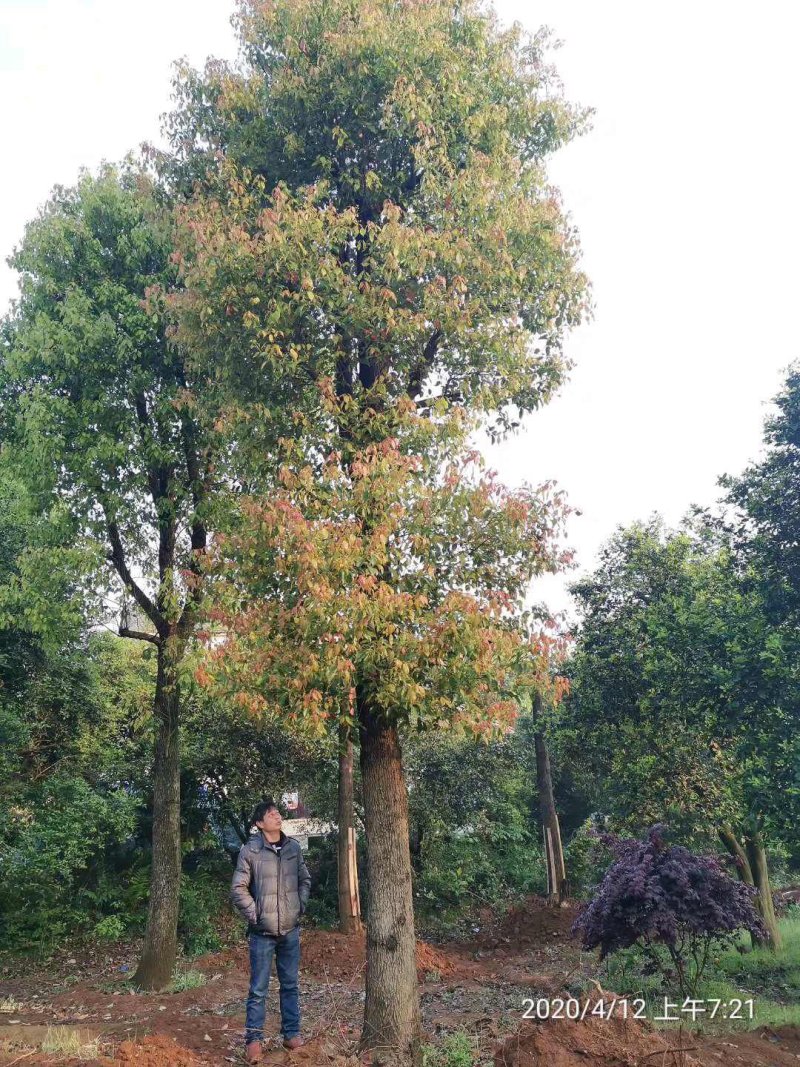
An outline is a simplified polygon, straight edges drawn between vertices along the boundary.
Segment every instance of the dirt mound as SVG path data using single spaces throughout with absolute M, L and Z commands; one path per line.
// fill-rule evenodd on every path
M 425 942 L 417 942 L 416 953 L 417 972 L 421 978 L 428 974 L 438 974 L 441 978 L 456 977 L 460 972 L 457 961 Z
M 123 1065 L 131 1065 L 137 1067 L 200 1067 L 202 1061 L 187 1049 L 176 1043 L 171 1037 L 161 1034 L 155 1034 L 142 1039 L 141 1044 L 125 1040 L 116 1051 L 114 1058 L 102 1058 L 99 1062 L 105 1067 L 123 1067 Z
M 263 1066 L 288 1067 L 292 1065 L 307 1067 L 362 1067 L 369 1063 L 369 1059 L 361 1059 L 354 1054 L 348 1054 L 323 1038 L 312 1040 L 290 1054 L 283 1051 L 267 1052 L 262 1059 Z
M 704 1067 L 795 1067 L 800 1061 L 800 1028 L 792 1025 L 775 1028 L 762 1028 L 756 1031 L 727 1033 L 719 1036 L 698 1038 L 697 1043 L 700 1047 L 698 1054 Z
M 589 1018 L 583 1021 L 549 1020 L 538 1023 L 524 1023 L 520 1030 L 498 1046 L 495 1056 L 495 1067 L 663 1067 L 751 1067 L 791 1067 L 800 1061 L 800 1028 L 793 1026 L 727 1033 L 714 1036 L 686 1032 L 681 1036 L 677 1031 L 659 1032 L 634 1020 Z M 681 1042 L 685 1051 L 682 1058 L 679 1050 Z
M 344 935 L 334 931 L 316 930 L 303 938 L 301 954 L 301 968 L 315 977 L 325 977 L 348 981 L 363 981 L 366 957 L 365 935 Z M 425 942 L 417 942 L 416 955 L 418 977 L 423 981 L 426 975 L 436 974 L 444 979 L 465 975 L 465 965 L 463 961 Z
M 347 935 L 332 931 L 317 929 L 304 933 L 301 946 L 301 970 L 316 977 L 336 978 L 347 981 L 363 976 L 365 965 L 365 935 Z
M 488 941 L 499 942 L 509 942 L 522 947 L 539 945 L 543 942 L 562 937 L 567 939 L 571 938 L 571 927 L 578 913 L 579 906 L 571 901 L 559 907 L 548 906 L 544 898 L 532 895 L 510 909 L 502 918 L 499 923 L 486 929 L 484 935 Z
M 642 1067 L 647 1064 L 661 1064 L 660 1052 L 667 1067 L 679 1062 L 686 1067 L 698 1067 L 700 1061 L 687 1054 L 681 1060 L 670 1051 L 671 1047 L 663 1037 L 633 1020 L 592 1018 L 583 1021 L 547 1020 L 540 1023 L 526 1023 L 497 1049 L 494 1061 L 495 1067 Z M 685 1037 L 683 1046 L 687 1048 L 693 1043 Z

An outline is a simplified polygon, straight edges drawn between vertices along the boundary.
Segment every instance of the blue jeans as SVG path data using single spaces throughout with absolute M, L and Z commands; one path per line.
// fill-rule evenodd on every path
M 249 947 L 251 978 L 247 1001 L 245 1042 L 262 1040 L 272 960 L 274 955 L 280 986 L 281 1027 L 284 1040 L 299 1035 L 300 1021 L 298 978 L 300 951 L 300 933 L 298 926 L 283 936 L 263 936 L 256 934 L 249 934 Z

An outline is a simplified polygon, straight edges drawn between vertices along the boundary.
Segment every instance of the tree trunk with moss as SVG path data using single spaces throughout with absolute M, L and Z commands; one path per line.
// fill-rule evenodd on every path
M 752 947 L 769 947 L 778 952 L 783 945 L 775 914 L 769 877 L 766 852 L 760 832 L 756 830 L 748 831 L 741 841 L 730 827 L 724 826 L 718 829 L 718 835 L 726 849 L 733 858 L 740 880 L 756 889 L 757 893 L 755 902 L 768 935 L 764 938 L 751 934 Z
M 782 947 L 782 940 L 775 913 L 769 876 L 766 850 L 759 829 L 748 830 L 745 836 L 745 845 L 754 884 L 758 894 L 757 905 L 767 932 L 767 936 L 763 944 L 774 951 L 780 951 Z

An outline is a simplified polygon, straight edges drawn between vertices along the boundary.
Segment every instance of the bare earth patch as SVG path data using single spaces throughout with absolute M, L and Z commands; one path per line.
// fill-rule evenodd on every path
M 483 1062 L 502 1067 L 779 1067 L 800 1064 L 800 1032 L 794 1027 L 706 1037 L 684 1033 L 683 1042 L 692 1049 L 682 1058 L 671 1050 L 679 1035 L 659 1033 L 628 1019 L 549 1020 L 541 1023 L 523 1021 L 524 998 L 555 995 L 587 963 L 568 933 L 575 916 L 575 908 L 550 909 L 535 897 L 524 901 L 496 923 L 489 912 L 469 942 L 441 944 L 418 943 L 417 957 L 424 1030 L 433 1042 L 458 1029 L 475 1035 Z M 247 948 L 243 943 L 232 950 L 206 955 L 190 965 L 205 976 L 205 984 L 176 993 L 137 994 L 126 983 L 136 956 L 136 945 L 58 955 L 46 964 L 26 963 L 0 974 L 0 995 L 15 1011 L 0 1013 L 0 1067 L 46 1064 L 70 1067 L 89 1063 L 97 1067 L 197 1067 L 242 1062 L 244 1009 L 248 980 Z M 301 1007 L 307 1046 L 291 1055 L 280 1047 L 277 981 L 273 981 L 268 1003 L 265 1063 L 311 1067 L 355 1067 L 370 1061 L 356 1054 L 363 1004 L 365 939 L 317 929 L 304 929 L 301 968 Z M 53 1027 L 76 1028 L 98 1041 L 99 1054 L 92 1060 L 41 1052 L 43 1037 Z

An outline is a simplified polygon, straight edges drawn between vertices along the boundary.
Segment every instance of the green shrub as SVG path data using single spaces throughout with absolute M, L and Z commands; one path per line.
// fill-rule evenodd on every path
M 26 805 L 19 804 L 5 810 L 0 817 L 0 853 L 3 875 L 0 885 L 0 941 L 7 946 L 46 948 L 59 939 L 89 929 L 93 924 L 91 910 L 92 886 L 109 853 L 118 841 L 127 837 L 134 827 L 138 802 L 121 790 L 105 791 L 80 778 L 62 774 L 48 779 Z
M 611 860 L 611 854 L 594 833 L 598 825 L 597 821 L 590 818 L 585 820 L 571 836 L 564 849 L 567 875 L 571 895 L 578 897 L 591 895 L 602 880 Z
M 433 929 L 452 927 L 469 917 L 477 908 L 492 907 L 519 895 L 544 890 L 546 878 L 541 848 L 541 836 L 535 785 L 535 756 L 532 742 L 522 729 L 509 738 L 487 743 L 469 738 L 450 737 L 410 739 L 406 750 L 415 899 L 422 921 Z
M 338 926 L 338 835 L 333 833 L 325 837 L 310 840 L 308 853 L 304 857 L 312 879 L 312 892 L 305 915 L 308 921 L 320 926 L 329 928 Z M 362 852 L 364 846 L 362 834 L 358 842 L 360 895 L 363 907 L 366 894 L 366 883 Z
M 496 905 L 522 894 L 544 891 L 546 875 L 538 837 L 512 815 L 507 820 L 494 811 L 491 817 L 482 811 L 471 826 L 454 829 L 438 822 L 428 828 L 415 868 L 415 898 L 424 918 L 429 922 L 452 924 L 465 912 L 477 908 Z
M 92 933 L 94 937 L 101 941 L 107 941 L 111 942 L 116 941 L 122 938 L 127 930 L 125 924 L 118 915 L 109 915 L 99 921 L 94 925 Z
M 192 957 L 217 950 L 222 946 L 218 928 L 220 918 L 228 909 L 228 896 L 231 872 L 229 863 L 223 855 L 212 853 L 204 856 L 201 864 L 193 875 L 184 875 L 181 882 L 179 923 L 178 932 L 186 954 Z

